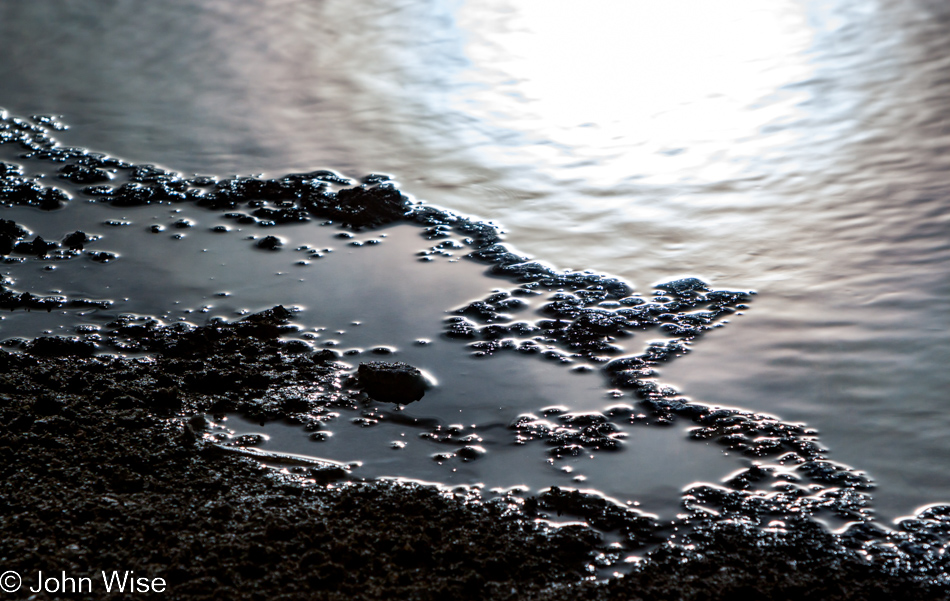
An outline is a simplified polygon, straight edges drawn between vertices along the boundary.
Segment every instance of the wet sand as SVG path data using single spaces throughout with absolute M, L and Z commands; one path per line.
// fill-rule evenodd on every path
M 689 350 L 692 341 L 752 303 L 749 292 L 716 290 L 693 278 L 662 284 L 652 297 L 640 298 L 623 281 L 589 272 L 558 272 L 507 249 L 493 226 L 409 202 L 385 177 L 369 177 L 361 187 L 329 188 L 336 174 L 315 172 L 279 178 L 187 179 L 151 166 L 138 166 L 52 143 L 42 120 L 5 119 L 2 142 L 26 152 L 16 163 L 5 163 L 0 203 L 51 212 L 70 203 L 95 201 L 115 207 L 162 207 L 188 203 L 272 230 L 243 242 L 252 253 L 284 248 L 279 225 L 326 218 L 363 233 L 395 222 L 416 224 L 432 241 L 422 260 L 446 256 L 438 241 L 460 236 L 469 260 L 481 262 L 508 288 L 459 308 L 442 323 L 442 336 L 484 356 L 533 355 L 602 373 L 631 402 L 600 411 L 573 412 L 557 407 L 521 416 L 506 427 L 517 443 L 544 449 L 553 464 L 584 454 L 610 453 L 623 443 L 623 428 L 687 426 L 691 436 L 747 458 L 746 465 L 721 484 L 698 483 L 682 493 L 682 512 L 663 520 L 604 496 L 562 488 L 490 498 L 395 482 L 361 482 L 353 465 L 258 453 L 247 440 L 215 437 L 214 422 L 233 414 L 259 422 L 288 421 L 315 432 L 345 411 L 361 411 L 362 419 L 387 419 L 362 388 L 344 354 L 299 335 L 292 311 L 280 306 L 236 319 L 213 319 L 202 325 L 123 313 L 98 327 L 8 341 L 0 354 L 4 460 L 1 568 L 21 573 L 28 587 L 38 572 L 83 578 L 102 570 L 129 570 L 165 581 L 170 598 L 577 598 L 710 599 L 715 598 L 946 599 L 950 508 L 932 507 L 884 532 L 872 520 L 869 478 L 861 472 L 830 461 L 812 429 L 764 415 L 695 403 L 656 378 L 656 368 Z M 83 234 L 47 240 L 9 220 L 4 222 L 5 254 L 14 264 L 33 256 L 44 266 L 79 258 L 103 264 L 122 259 Z M 18 282 L 3 282 L 0 300 L 12 312 L 108 310 L 116 300 L 23 289 Z M 66 193 L 24 173 L 19 163 L 54 165 L 64 180 L 83 186 Z M 447 445 L 447 460 L 478 459 L 451 427 L 425 433 Z M 632 354 L 613 343 L 634 331 L 660 336 Z M 507 315 L 541 292 L 549 293 L 529 320 Z M 122 174 L 116 186 L 103 184 L 99 170 Z
M 944 511 L 872 545 L 860 527 L 841 537 L 805 519 L 762 528 L 751 513 L 741 519 L 713 520 L 707 511 L 695 510 L 669 527 L 596 498 L 553 490 L 542 496 L 485 501 L 428 487 L 395 483 L 333 484 L 348 477 L 344 466 L 302 462 L 268 469 L 203 437 L 204 413 L 239 408 L 251 381 L 271 390 L 306 382 L 329 383 L 343 375 L 332 361 L 320 361 L 307 354 L 291 354 L 278 337 L 283 314 L 279 309 L 247 321 L 185 334 L 152 332 L 166 350 L 152 359 L 70 356 L 76 347 L 46 348 L 43 356 L 0 351 L 0 416 L 7 426 L 0 442 L 3 464 L 0 556 L 5 570 L 15 570 L 34 588 L 36 573 L 92 578 L 93 592 L 69 598 L 121 598 L 104 593 L 97 578 L 100 570 L 128 570 L 166 583 L 165 598 L 178 599 L 446 599 L 802 599 L 945 599 L 947 558 L 937 550 L 950 534 L 950 514 Z M 623 532 L 626 540 L 655 545 L 639 565 L 615 567 L 626 575 L 605 582 L 594 578 L 598 566 L 615 550 L 601 532 Z M 194 375 L 205 370 L 223 370 L 246 384 L 212 395 Z M 275 412 L 289 418 L 302 407 L 288 398 Z

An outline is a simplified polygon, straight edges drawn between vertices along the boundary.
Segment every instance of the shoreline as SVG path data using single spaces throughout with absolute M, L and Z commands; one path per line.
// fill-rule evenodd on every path
M 643 420 L 662 425 L 685 419 L 697 425 L 692 435 L 752 458 L 773 457 L 786 469 L 749 467 L 724 486 L 698 485 L 684 492 L 682 514 L 669 525 L 592 495 L 554 488 L 536 496 L 485 501 L 417 485 L 381 481 L 349 485 L 346 466 L 318 463 L 274 471 L 208 440 L 206 415 L 235 411 L 260 420 L 287 419 L 302 423 L 335 407 L 359 408 L 362 401 L 341 385 L 351 374 L 332 351 L 288 339 L 290 312 L 279 306 L 234 322 L 216 320 L 199 327 L 161 325 L 155 319 L 122 317 L 87 337 L 17 340 L 18 352 L 0 351 L 0 452 L 2 456 L 0 568 L 26 576 L 63 573 L 78 579 L 107 569 L 164 579 L 169 598 L 551 599 L 799 599 L 808 594 L 823 599 L 944 599 L 950 592 L 950 507 L 933 507 L 887 534 L 875 526 L 868 511 L 870 481 L 863 474 L 827 460 L 813 430 L 755 414 L 694 404 L 655 378 L 655 367 L 687 351 L 689 343 L 749 300 L 745 292 L 717 291 L 692 278 L 663 284 L 650 301 L 632 295 L 625 282 L 587 272 L 560 273 L 505 248 L 495 227 L 407 201 L 384 176 L 368 176 L 361 187 L 332 191 L 328 184 L 351 184 L 328 171 L 292 174 L 278 180 L 193 178 L 56 146 L 42 127 L 12 119 L 3 142 L 25 145 L 35 159 L 53 160 L 70 183 L 88 185 L 112 168 L 130 180 L 120 185 L 77 188 L 73 193 L 121 207 L 190 202 L 213 211 L 248 210 L 234 218 L 263 227 L 327 217 L 355 229 L 403 220 L 420 225 L 435 254 L 450 231 L 466 238 L 470 258 L 488 265 L 490 274 L 518 287 L 459 309 L 444 324 L 444 334 L 484 353 L 543 353 L 527 336 L 538 335 L 558 359 L 569 354 L 601 365 L 613 385 L 634 392 L 638 404 L 583 423 L 569 413 L 556 419 L 573 427 L 557 433 L 540 419 L 519 420 L 510 427 L 517 437 L 547 445 L 555 456 L 616 446 L 611 420 Z M 52 210 L 78 200 L 4 165 L 1 203 Z M 82 252 L 82 244 L 36 242 L 9 221 L 9 249 L 21 255 Z M 617 356 L 609 337 L 633 330 L 661 332 L 667 337 L 635 356 Z M 0 285 L 3 306 L 12 310 L 97 302 L 11 292 Z M 504 315 L 537 290 L 561 290 L 533 322 L 509 321 Z M 822 510 L 852 521 L 842 534 L 831 534 L 810 518 Z M 656 547 L 630 569 L 618 563 L 623 549 Z M 597 570 L 627 571 L 623 578 L 595 581 Z M 315 397 L 293 392 L 320 384 L 329 392 Z M 621 534 L 622 547 L 609 545 L 602 533 Z M 119 349 L 137 357 L 97 354 L 105 348 Z
M 598 555 L 611 552 L 598 532 L 583 524 L 551 527 L 542 518 L 565 522 L 572 514 L 592 524 L 612 515 L 610 508 L 582 498 L 549 493 L 523 502 L 482 501 L 421 486 L 382 482 L 342 485 L 335 482 L 347 476 L 337 467 L 298 467 L 280 472 L 222 450 L 200 436 L 200 419 L 176 417 L 222 407 L 221 400 L 188 383 L 187 367 L 223 367 L 225 349 L 249 358 L 242 369 L 285 374 L 269 384 L 279 386 L 295 378 L 332 378 L 338 375 L 332 363 L 287 353 L 278 336 L 284 314 L 276 308 L 245 321 L 186 334 L 166 333 L 169 350 L 185 341 L 212 340 L 202 349 L 189 344 L 181 354 L 149 360 L 114 357 L 43 357 L 0 351 L 0 419 L 10 426 L 0 441 L 4 465 L 1 567 L 29 576 L 39 571 L 80 577 L 106 570 L 126 570 L 167 581 L 167 598 L 294 599 L 298 598 L 639 599 L 799 598 L 807 593 L 823 599 L 942 599 L 950 589 L 936 580 L 948 564 L 945 556 L 910 564 L 910 545 L 924 539 L 922 529 L 890 558 L 867 561 L 867 545 L 854 533 L 834 536 L 807 519 L 768 531 L 740 521 L 697 523 L 681 543 L 669 538 L 623 578 L 602 583 L 589 580 Z M 617 516 L 616 528 L 633 527 L 629 516 Z M 154 381 L 163 377 L 171 381 L 165 389 L 155 389 Z M 950 516 L 944 516 L 942 535 L 950 534 Z M 87 598 L 113 598 L 96 589 Z M 637 523 L 646 537 L 652 533 L 649 524 Z

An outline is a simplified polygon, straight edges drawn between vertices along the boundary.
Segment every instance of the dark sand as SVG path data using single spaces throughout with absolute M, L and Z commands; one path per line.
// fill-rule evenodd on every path
M 436 488 L 385 482 L 354 483 L 345 466 L 288 459 L 282 469 L 270 468 L 207 435 L 207 416 L 235 412 L 254 419 L 306 423 L 337 407 L 358 408 L 366 400 L 354 391 L 349 368 L 335 363 L 336 353 L 284 338 L 290 313 L 280 306 L 237 322 L 216 321 L 202 327 L 166 326 L 144 318 L 118 319 L 100 331 L 74 339 L 50 337 L 8 343 L 15 351 L 0 350 L 0 531 L 0 585 L 12 584 L 11 570 L 23 576 L 23 588 L 5 598 L 27 599 L 39 575 L 91 580 L 85 593 L 39 593 L 35 598 L 108 598 L 99 572 L 116 570 L 166 582 L 166 590 L 149 594 L 171 599 L 837 599 L 949 599 L 950 507 L 933 507 L 888 534 L 875 527 L 866 510 L 868 479 L 846 467 L 830 463 L 808 429 L 735 410 L 717 410 L 688 402 L 652 378 L 652 368 L 685 350 L 684 345 L 744 302 L 745 294 L 709 290 L 697 281 L 681 280 L 664 288 L 665 301 L 621 303 L 629 292 L 622 282 L 587 273 L 559 274 L 506 250 L 493 227 L 411 204 L 383 178 L 366 178 L 365 186 L 332 193 L 333 173 L 292 174 L 281 179 L 188 180 L 150 166 L 135 166 L 79 149 L 57 148 L 42 125 L 3 116 L 0 143 L 26 151 L 19 159 L 53 164 L 75 194 L 121 207 L 192 202 L 211 211 L 229 211 L 242 222 L 276 225 L 318 218 L 369 228 L 404 218 L 424 226 L 431 240 L 449 228 L 470 238 L 471 258 L 491 264 L 492 273 L 525 287 L 572 291 L 546 307 L 548 318 L 526 325 L 490 323 L 507 299 L 474 303 L 446 324 L 446 337 L 470 341 L 487 354 L 509 350 L 499 340 L 521 328 L 539 331 L 565 351 L 593 361 L 612 351 L 606 337 L 632 327 L 658 328 L 669 341 L 604 366 L 612 382 L 637 394 L 640 408 L 657 424 L 685 418 L 698 424 L 695 435 L 751 457 L 777 456 L 793 475 L 778 483 L 767 468 L 750 467 L 723 487 L 699 486 L 684 493 L 683 513 L 667 525 L 602 498 L 554 489 L 537 497 L 486 500 L 449 494 Z M 18 162 L 0 166 L 0 204 L 54 210 L 76 199 L 23 173 Z M 55 243 L 33 238 L 8 221 L 2 234 L 3 254 L 75 256 L 86 242 L 77 235 Z M 608 445 L 611 430 L 598 420 L 562 441 L 530 421 L 512 425 L 516 434 L 550 438 L 556 452 Z M 15 284 L 0 283 L 0 306 L 14 311 L 95 306 L 96 300 L 34 295 Z M 814 517 L 824 510 L 854 523 L 842 534 L 830 534 Z M 122 185 L 81 187 L 102 180 L 102 169 L 124 174 Z M 631 567 L 617 560 L 638 548 L 645 560 Z M 773 495 L 755 488 L 759 481 L 779 485 Z M 609 581 L 597 580 L 614 571 L 629 573 Z M 332 393 L 305 394 L 318 385 Z
M 604 507 L 545 496 L 525 502 L 480 502 L 425 487 L 390 483 L 333 484 L 347 474 L 339 466 L 295 466 L 281 472 L 222 449 L 201 434 L 203 418 L 178 416 L 249 408 L 246 392 L 271 400 L 266 413 L 291 418 L 310 408 L 277 392 L 300 383 L 328 382 L 343 377 L 327 353 L 296 353 L 278 338 L 286 313 L 277 309 L 244 321 L 179 334 L 162 328 L 140 333 L 157 352 L 154 359 L 70 356 L 82 348 L 50 342 L 32 347 L 35 355 L 0 351 L 0 453 L 3 457 L 0 567 L 21 573 L 25 586 L 36 587 L 36 574 L 92 578 L 92 594 L 68 594 L 69 598 L 126 598 L 106 595 L 99 571 L 133 570 L 137 576 L 165 579 L 167 591 L 151 595 L 172 599 L 798 599 L 947 599 L 947 590 L 926 584 L 946 568 L 946 561 L 909 565 L 898 560 L 869 562 L 847 548 L 847 540 L 829 534 L 813 522 L 789 523 L 784 533 L 768 533 L 736 521 L 700 524 L 680 544 L 660 544 L 635 571 L 606 583 L 592 581 L 589 567 L 606 548 L 600 533 L 584 525 L 550 528 L 539 516 L 559 520 L 558 509 L 569 509 L 596 522 Z M 225 374 L 234 385 L 225 393 L 209 394 L 205 377 L 211 373 Z M 6 598 L 30 598 L 22 592 Z M 42 592 L 35 598 L 59 598 Z

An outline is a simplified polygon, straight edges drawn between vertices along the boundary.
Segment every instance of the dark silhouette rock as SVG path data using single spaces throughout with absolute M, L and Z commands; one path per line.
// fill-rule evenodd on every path
M 83 250 L 85 244 L 93 240 L 82 231 L 76 231 L 63 238 L 62 245 L 72 250 Z
M 26 236 L 28 232 L 13 221 L 0 219 L 0 255 L 9 255 L 14 249 L 18 240 Z
M 265 250 L 278 250 L 284 244 L 281 240 L 275 236 L 266 236 L 258 241 L 257 244 L 258 247 Z
M 691 292 L 705 292 L 709 291 L 708 286 L 702 280 L 690 277 L 657 285 L 656 288 L 663 291 L 676 294 L 683 294 Z
M 403 362 L 371 362 L 360 364 L 357 375 L 360 385 L 369 396 L 378 401 L 400 404 L 407 404 L 421 399 L 429 385 L 421 370 Z
M 57 246 L 56 243 L 46 242 L 42 237 L 38 236 L 31 242 L 20 242 L 14 247 L 15 252 L 22 254 L 29 255 L 43 256 L 47 255 L 49 251 L 53 249 Z
M 69 164 L 61 168 L 59 177 L 78 184 L 91 184 L 109 181 L 110 177 L 109 173 L 104 170 L 99 168 L 81 164 Z

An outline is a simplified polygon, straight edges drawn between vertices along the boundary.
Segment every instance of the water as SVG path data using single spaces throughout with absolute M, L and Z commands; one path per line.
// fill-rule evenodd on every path
M 885 521 L 926 503 L 950 502 L 947 396 L 950 313 L 950 205 L 945 174 L 950 166 L 950 57 L 945 36 L 950 14 L 941 2 L 784 1 L 763 6 L 751 2 L 587 3 L 510 1 L 405 3 L 273 2 L 200 2 L 175 6 L 67 5 L 51 2 L 11 3 L 0 8 L 0 103 L 16 114 L 63 113 L 73 129 L 56 135 L 61 141 L 190 173 L 279 173 L 325 167 L 351 175 L 385 171 L 416 197 L 503 223 L 514 246 L 563 268 L 595 269 L 621 276 L 643 291 L 656 282 L 692 274 L 717 286 L 757 290 L 752 310 L 701 340 L 691 355 L 663 367 L 661 377 L 697 401 L 767 412 L 817 428 L 835 459 L 868 471 L 876 482 L 875 507 Z M 196 282 L 193 310 L 212 291 Z
M 0 316 L 0 330 L 6 339 L 51 334 L 69 336 L 108 329 L 110 323 L 122 315 L 154 316 L 165 323 L 205 324 L 212 319 L 233 320 L 280 302 L 296 311 L 297 340 L 341 353 L 338 362 L 353 369 L 362 361 L 403 360 L 426 371 L 437 384 L 422 401 L 405 408 L 372 402 L 361 410 L 341 410 L 318 431 L 318 440 L 298 423 L 258 423 L 238 415 L 215 418 L 223 443 L 240 436 L 261 435 L 260 449 L 358 465 L 353 477 L 409 479 L 483 489 L 486 495 L 512 490 L 537 493 L 553 485 L 591 489 L 672 518 L 684 485 L 715 475 L 725 479 L 737 466 L 715 446 L 688 441 L 686 427 L 621 427 L 623 451 L 608 454 L 590 451 L 555 461 L 545 444 L 517 445 L 509 425 L 524 414 L 539 414 L 556 405 L 564 412 L 604 412 L 630 398 L 618 391 L 609 391 L 605 377 L 582 359 L 569 360 L 571 369 L 556 361 L 524 356 L 475 359 L 476 349 L 444 336 L 444 321 L 453 309 L 512 287 L 510 280 L 487 276 L 485 265 L 457 258 L 457 250 L 419 257 L 419 253 L 453 238 L 427 239 L 418 225 L 397 225 L 354 233 L 338 226 L 307 223 L 264 228 L 186 204 L 119 207 L 76 201 L 59 211 L 44 213 L 32 207 L 7 207 L 4 215 L 54 241 L 77 229 L 99 239 L 87 244 L 86 252 L 109 251 L 116 257 L 103 264 L 86 256 L 12 257 L 3 270 L 13 285 L 38 294 L 111 301 L 107 307 L 62 307 L 49 311 L 13 311 Z M 519 319 L 536 319 L 549 294 L 536 294 L 511 312 Z M 279 233 L 284 245 L 279 253 L 254 247 L 269 232 Z M 472 446 L 485 454 L 471 461 L 460 449 Z M 453 439 L 441 441 L 430 436 L 457 429 Z M 641 343 L 634 336 L 625 347 L 635 353 Z M 683 462 L 677 470 L 667 469 L 671 457 Z

